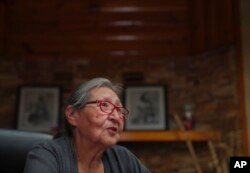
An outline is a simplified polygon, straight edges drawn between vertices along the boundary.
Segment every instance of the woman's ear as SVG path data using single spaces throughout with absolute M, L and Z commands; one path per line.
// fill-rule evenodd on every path
M 71 124 L 72 126 L 76 126 L 77 124 L 77 120 L 76 120 L 77 118 L 76 113 L 77 115 L 77 111 L 72 105 L 68 105 L 65 110 L 65 114 L 66 118 L 70 125 Z

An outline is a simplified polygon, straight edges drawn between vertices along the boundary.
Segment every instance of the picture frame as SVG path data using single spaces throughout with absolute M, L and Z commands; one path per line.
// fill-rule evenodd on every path
M 123 93 L 124 106 L 130 111 L 128 119 L 125 121 L 125 125 L 124 129 L 125 131 L 138 130 L 168 130 L 168 119 L 166 99 L 167 98 L 166 85 L 135 85 L 133 86 L 125 86 L 124 89 L 124 95 Z
M 29 131 L 50 132 L 57 128 L 59 124 L 59 119 L 61 99 L 61 90 L 59 86 L 21 86 L 18 88 L 17 111 L 17 129 L 20 130 Z

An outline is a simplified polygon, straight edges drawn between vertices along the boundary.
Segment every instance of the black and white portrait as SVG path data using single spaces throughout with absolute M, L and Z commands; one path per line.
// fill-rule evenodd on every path
M 161 130 L 166 129 L 167 124 L 166 109 L 167 106 L 165 102 L 166 95 L 165 88 L 164 86 L 154 86 L 148 85 L 150 86 L 130 86 L 125 88 L 125 105 L 130 111 L 130 115 L 128 119 L 125 123 L 125 129 L 128 130 Z
M 21 87 L 19 91 L 18 119 L 18 123 L 17 125 L 18 129 L 22 130 L 37 131 L 49 131 L 53 128 L 55 128 L 58 124 L 59 109 L 60 97 L 60 92 L 58 87 Z

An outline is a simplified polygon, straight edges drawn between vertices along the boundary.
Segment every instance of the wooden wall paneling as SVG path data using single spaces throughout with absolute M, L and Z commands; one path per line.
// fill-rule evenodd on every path
M 9 15 L 9 38 L 8 43 L 9 47 L 8 51 L 10 54 L 37 53 L 55 54 L 72 53 L 86 53 L 93 58 L 99 54 L 96 51 L 115 57 L 122 54 L 129 55 L 133 54 L 141 55 L 159 51 L 164 52 L 159 54 L 183 56 L 188 55 L 192 52 L 204 52 L 225 44 L 229 44 L 231 37 L 230 33 L 232 27 L 231 16 L 231 0 L 225 0 L 217 2 L 216 0 L 206 0 L 202 1 L 198 0 L 188 1 L 189 0 L 165 1 L 156 2 L 152 0 L 140 1 L 104 1 L 100 2 L 96 1 L 55 1 L 51 2 L 43 1 L 29 1 L 26 3 L 17 2 L 10 7 L 12 11 Z
M 178 29 L 182 29 L 184 30 L 189 27 L 187 21 L 186 12 L 179 13 L 166 13 L 140 14 L 142 13 L 134 14 L 115 14 L 117 15 L 109 14 L 104 14 L 81 16 L 74 15 L 66 16 L 61 16 L 55 19 L 49 16 L 41 16 L 37 18 L 33 16 L 28 18 L 29 14 L 25 16 L 21 14 L 12 18 L 10 22 L 19 27 L 13 27 L 12 31 L 16 33 L 23 32 L 29 32 L 54 31 L 65 31 L 69 32 L 82 30 L 83 31 L 89 31 L 93 30 L 96 32 L 100 32 L 105 29 L 124 30 L 150 30 L 159 29 L 163 30 Z M 152 15 L 154 16 L 152 19 Z
M 21 51 L 17 53 L 9 53 L 7 57 L 11 59 L 21 60 L 28 59 L 37 59 L 35 60 L 44 59 L 49 59 L 59 61 L 65 59 L 76 60 L 85 59 L 83 60 L 100 61 L 114 61 L 125 62 L 123 63 L 134 61 L 156 60 L 160 60 L 167 59 L 168 61 L 181 62 L 185 61 L 186 63 L 186 56 L 182 56 L 183 53 L 173 52 L 165 52 L 163 51 L 159 52 L 155 50 L 139 51 L 138 50 L 134 51 L 115 50 L 113 51 L 108 51 L 76 52 L 71 53 L 71 52 L 56 53 L 58 52 L 51 53 L 29 53 L 25 52 L 25 53 L 21 52 Z M 189 49 L 185 52 L 189 53 Z
M 15 32 L 10 36 L 10 40 L 11 39 L 23 40 L 21 39 L 31 40 L 35 38 L 33 37 L 37 37 L 40 39 L 45 40 L 49 39 L 60 40 L 65 39 L 89 41 L 97 40 L 102 41 L 110 41 L 114 40 L 118 41 L 118 40 L 123 42 L 135 40 L 141 40 L 145 41 L 149 40 L 158 41 L 162 41 L 171 39 L 175 38 L 178 40 L 182 39 L 189 36 L 189 31 L 184 29 L 180 29 L 176 28 L 177 29 L 162 28 L 158 27 L 160 28 L 149 28 L 145 29 L 141 28 L 136 29 L 132 28 L 112 28 L 108 29 L 94 28 L 91 30 L 76 30 L 74 33 L 73 30 L 70 32 L 58 30 L 58 31 L 54 30 L 46 31 L 45 32 L 39 31 L 28 32 L 24 31 L 24 32 L 19 31 L 19 33 Z M 43 35 L 49 36 L 47 37 L 43 37 Z M 153 32 L 157 32 L 157 34 L 155 33 Z
M 162 11 L 177 10 L 188 7 L 187 6 L 188 2 L 187 0 L 177 0 L 173 2 L 169 0 L 163 1 L 165 0 L 161 0 L 156 2 L 154 0 L 136 1 L 125 1 L 121 0 L 113 1 L 109 0 L 102 3 L 100 3 L 100 7 L 101 11 L 110 12 L 136 12 L 138 11 L 143 12 L 141 11 L 149 12 Z
M 218 26 L 217 19 L 218 19 L 217 12 L 218 12 L 217 1 L 215 0 L 206 0 L 206 6 L 207 8 L 206 13 L 207 17 L 206 15 L 207 22 L 206 20 L 207 26 L 206 24 L 207 32 L 207 45 L 208 49 L 212 50 L 212 49 L 216 48 L 217 40 L 217 35 L 218 29 L 217 31 Z M 222 13 L 223 11 L 223 9 L 219 9 L 221 10 Z
M 190 33 L 187 0 L 169 1 L 163 1 L 156 3 L 151 0 L 139 1 L 134 2 L 120 1 L 86 2 L 79 1 L 59 3 L 59 2 L 48 3 L 40 1 L 36 2 L 29 2 L 25 4 L 17 4 L 11 8 L 15 12 L 10 14 L 11 32 L 8 42 L 9 48 L 9 55 L 40 54 L 69 54 L 82 54 L 81 57 L 100 58 L 100 55 L 117 58 L 122 57 L 132 58 L 149 57 L 156 57 L 164 58 L 168 56 L 180 56 L 187 55 L 190 50 Z
M 154 44 L 156 43 L 165 45 L 166 44 L 171 44 L 185 42 L 190 37 L 186 31 L 175 32 L 175 31 L 167 33 L 158 31 L 159 36 L 149 32 L 143 32 L 139 33 L 135 32 L 129 34 L 129 32 L 123 33 L 112 34 L 112 33 L 107 34 L 101 33 L 102 34 L 97 34 L 90 32 L 85 32 L 87 33 L 81 32 L 79 35 L 75 33 L 63 33 L 56 35 L 51 34 L 53 33 L 41 34 L 29 34 L 17 35 L 13 34 L 9 40 L 14 44 L 30 43 L 35 44 L 53 44 L 57 43 L 61 44 L 65 44 L 65 46 L 75 46 L 73 45 L 68 45 L 65 43 L 78 44 L 99 44 L 104 46 L 104 47 L 111 43 L 116 42 L 119 46 L 119 44 L 124 45 L 129 47 L 135 43 L 135 46 L 137 43 L 144 44 L 150 44 L 150 43 Z M 85 34 L 89 34 L 85 36 L 81 36 Z
M 211 44 L 215 45 L 211 47 L 216 47 L 223 46 L 227 45 L 232 44 L 233 40 L 232 39 L 232 24 L 233 26 L 232 18 L 233 20 L 232 11 L 233 13 L 232 5 L 232 1 L 226 0 L 222 0 L 224 1 L 210 1 L 214 3 L 213 4 L 211 7 L 212 8 L 211 11 L 214 11 L 213 17 L 210 18 L 214 21 L 212 23 L 211 21 L 212 27 L 212 35 L 211 35 L 213 39 L 212 38 L 213 43 Z
M 198 0 L 188 1 L 190 0 L 164 1 L 156 2 L 152 0 L 140 1 L 124 1 L 120 0 L 114 1 L 109 0 L 105 1 L 57 1 L 49 2 L 40 0 L 35 2 L 29 0 L 26 4 L 18 2 L 11 6 L 12 11 L 9 15 L 9 25 L 8 51 L 9 55 L 18 54 L 22 55 L 26 53 L 39 54 L 70 54 L 83 54 L 83 57 L 100 58 L 99 55 L 101 54 L 116 58 L 127 56 L 139 57 L 157 52 L 159 57 L 176 56 L 183 56 L 190 55 L 190 52 L 204 52 L 218 47 L 228 43 L 231 23 L 230 9 L 223 6 L 224 1 L 230 6 L 230 0 L 225 0 L 219 2 L 215 0 L 206 0 L 202 1 Z
M 130 6 L 124 6 L 124 4 L 121 4 L 116 7 L 111 7 L 107 5 L 105 5 L 111 9 L 115 8 L 119 8 L 120 10 L 115 9 L 117 10 L 103 11 L 101 9 L 106 7 L 98 4 L 96 11 L 90 11 L 89 12 L 88 7 L 84 7 L 81 5 L 76 4 L 70 6 L 73 8 L 69 8 L 70 4 L 65 5 L 59 8 L 55 6 L 50 7 L 44 7 L 40 5 L 36 7 L 36 6 L 33 5 L 28 8 L 27 6 L 21 7 L 17 6 L 17 7 L 12 9 L 18 15 L 14 17 L 24 17 L 23 19 L 29 20 L 30 19 L 37 19 L 41 20 L 45 18 L 46 19 L 65 17 L 69 17 L 71 21 L 78 17 L 79 18 L 85 18 L 90 19 L 91 22 L 94 18 L 93 17 L 97 16 L 98 18 L 103 16 L 108 15 L 115 17 L 121 15 L 128 16 L 130 15 L 136 17 L 139 15 L 143 16 L 149 14 L 151 18 L 151 19 L 155 20 L 159 17 L 155 16 L 157 18 L 153 18 L 151 17 L 155 17 L 151 14 L 150 13 L 156 14 L 173 13 L 173 12 L 177 14 L 178 13 L 187 10 L 187 6 L 178 6 L 174 5 L 171 1 L 166 1 L 168 6 L 164 6 L 164 1 L 159 3 L 152 2 L 149 6 L 146 6 L 144 2 L 140 5 L 136 6 L 131 6 L 131 2 L 129 0 Z M 136 10 L 123 10 L 126 9 L 130 9 L 130 8 L 134 9 L 138 9 Z M 150 10 L 142 10 L 147 7 Z M 158 8 L 161 9 L 165 9 L 163 10 L 157 10 Z M 154 3 L 154 6 L 150 5 Z M 102 15 L 97 15 L 100 14 Z
M 212 45 L 214 39 L 215 27 L 216 27 L 214 23 L 216 17 L 215 14 L 216 14 L 215 9 L 217 9 L 213 7 L 215 7 L 214 4 L 215 3 L 214 0 L 204 0 L 203 3 L 204 14 L 203 18 L 205 27 L 204 26 L 205 42 L 205 51 L 211 50 L 213 46 Z
M 231 22 L 227 20 L 230 18 L 232 19 L 230 12 L 232 13 L 232 9 L 227 2 L 229 0 L 225 0 L 223 1 L 217 1 L 216 3 L 217 19 L 216 26 L 218 27 L 217 30 L 216 39 L 218 46 L 221 46 L 230 44 L 230 36 L 232 33 L 231 34 L 229 30 L 230 28 L 230 24 Z M 221 10 L 222 9 L 224 10 Z
M 5 7 L 3 2 L 1 0 L 0 5 L 0 57 L 2 53 L 3 55 L 4 40 L 4 36 L 5 20 Z
M 235 3 L 239 3 L 238 1 L 228 0 L 224 0 L 224 3 L 223 3 L 225 11 L 222 15 L 224 16 L 223 19 L 224 23 L 223 27 L 224 26 L 222 33 L 224 36 L 223 40 L 227 43 L 235 44 L 236 42 L 236 37 L 240 36 L 239 35 L 239 33 L 235 32 L 235 23 L 237 23 L 237 17 L 238 15 L 238 19 L 240 14 L 238 10 L 237 12 L 237 9 L 239 5 L 235 5 Z M 236 26 L 239 27 L 239 26 L 240 25 Z M 236 8 L 236 12 L 235 10 Z
M 156 53 L 156 55 L 158 54 L 167 55 L 171 55 L 172 52 L 174 56 L 175 55 L 181 55 L 188 52 L 189 50 L 186 44 L 185 43 L 177 42 L 172 42 L 164 44 L 160 43 L 156 43 L 150 42 L 152 43 L 138 42 L 140 41 L 129 43 L 127 42 L 123 44 L 124 43 L 116 42 L 112 42 L 100 44 L 101 43 L 78 43 L 77 45 L 75 41 L 74 44 L 70 44 L 70 42 L 64 43 L 59 43 L 59 41 L 50 43 L 46 42 L 27 42 L 21 42 L 20 44 L 14 43 L 13 42 L 10 46 L 9 44 L 9 49 L 13 51 L 7 53 L 11 54 L 15 54 L 15 53 L 19 54 L 32 53 L 52 53 L 50 54 L 57 53 L 73 53 L 71 54 L 78 53 L 92 53 L 97 54 L 99 53 L 95 51 L 99 51 L 104 53 L 106 51 L 111 53 L 112 52 L 123 52 L 127 53 L 132 52 L 147 52 L 150 54 Z M 183 52 L 178 53 L 175 49 L 182 49 Z M 162 51 L 165 47 L 166 51 Z M 144 50 L 147 49 L 149 50 Z
M 212 0 L 207 0 L 199 1 L 201 0 L 191 1 L 191 18 L 192 26 L 194 29 L 192 33 L 193 37 L 193 52 L 204 52 L 209 51 L 220 48 L 220 47 L 227 46 L 233 43 L 233 34 L 234 36 L 233 27 L 233 7 L 232 0 L 224 0 L 220 1 Z
M 205 46 L 206 38 L 205 29 L 204 10 L 204 1 L 198 0 L 192 0 L 194 1 L 190 1 L 190 15 L 191 33 L 192 40 L 191 45 L 191 52 L 194 53 L 204 52 L 205 50 L 206 44 Z

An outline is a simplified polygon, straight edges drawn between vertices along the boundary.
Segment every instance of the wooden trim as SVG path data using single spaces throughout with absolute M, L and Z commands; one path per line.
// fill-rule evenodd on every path
M 129 141 L 133 142 L 137 141 L 138 142 L 166 142 L 185 141 L 189 140 L 192 141 L 208 141 L 212 140 L 217 141 L 221 139 L 221 135 L 220 132 L 216 131 L 209 131 L 205 132 L 197 131 L 189 131 L 185 132 L 181 131 L 163 131 L 155 132 L 157 131 L 152 131 L 140 132 L 134 131 L 132 132 L 123 132 L 121 135 L 121 142 L 129 142 Z
M 247 119 L 245 103 L 245 97 L 244 78 L 243 60 L 242 55 L 241 33 L 240 16 L 240 2 L 238 1 L 233 1 L 234 11 L 235 20 L 234 29 L 235 34 L 236 49 L 236 53 L 235 57 L 236 57 L 235 61 L 237 64 L 237 75 L 239 80 L 238 84 L 239 96 L 239 106 L 241 119 L 242 127 L 242 136 L 243 150 L 243 154 L 245 155 L 249 155 L 248 138 Z

